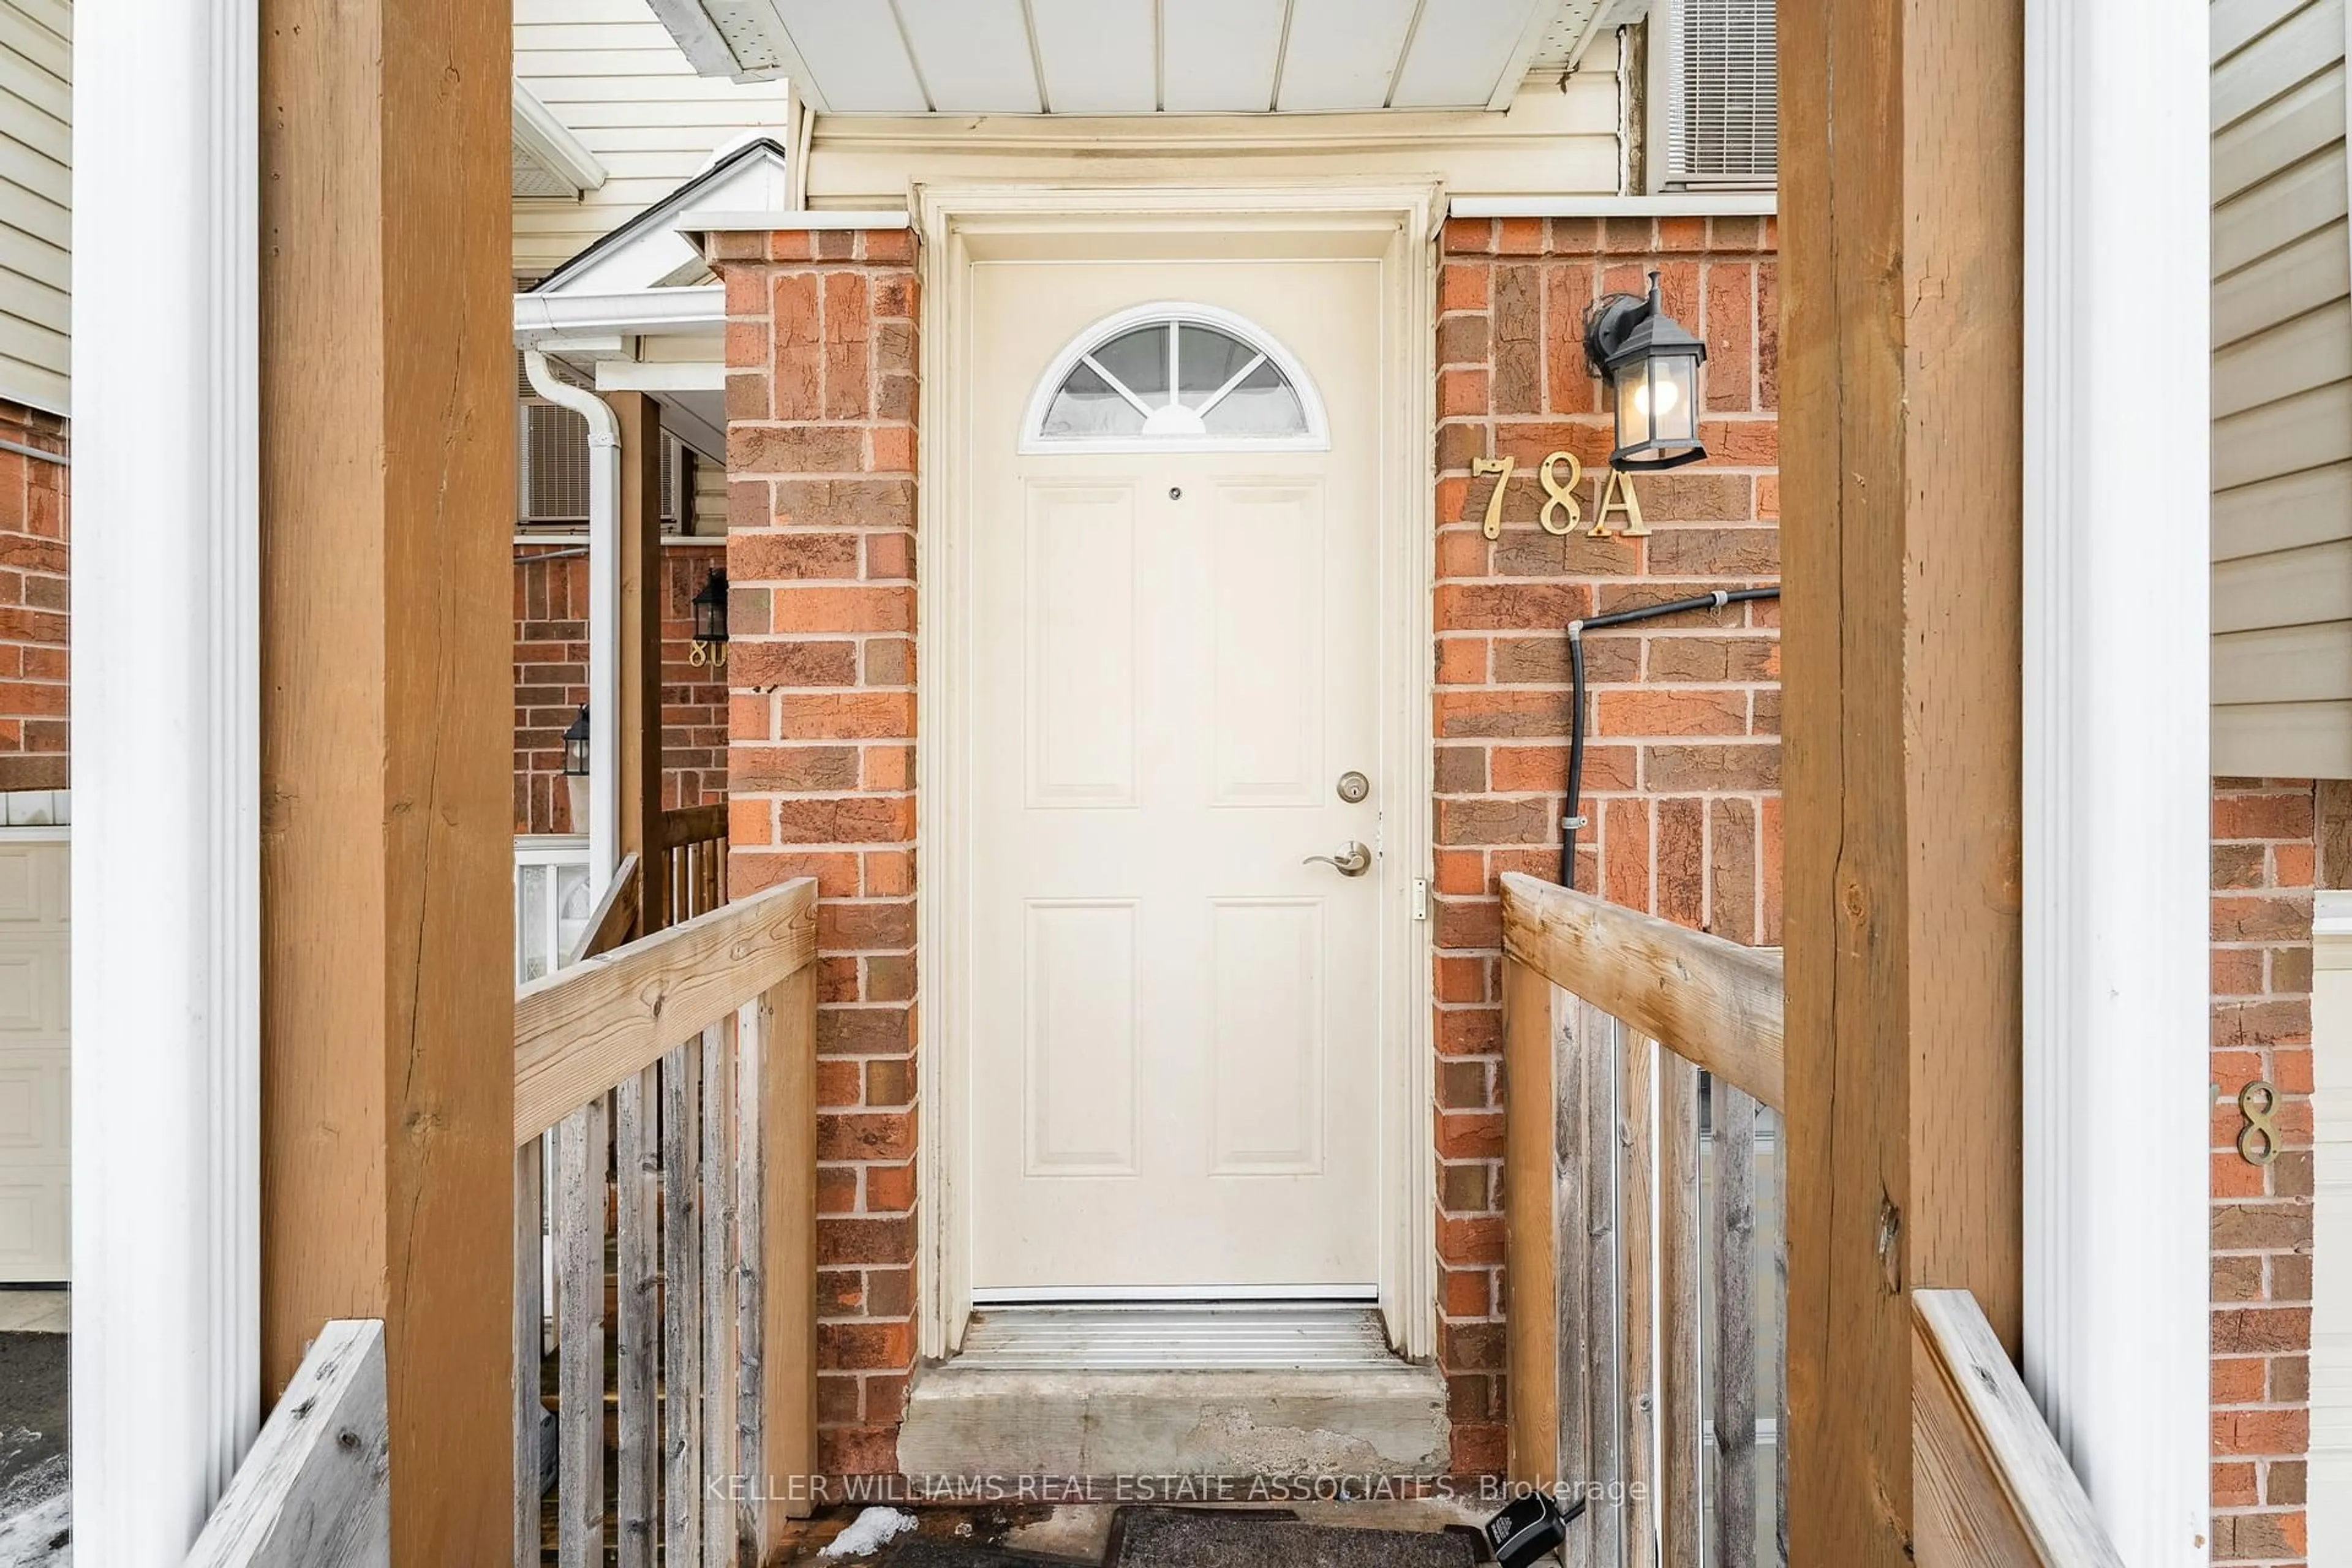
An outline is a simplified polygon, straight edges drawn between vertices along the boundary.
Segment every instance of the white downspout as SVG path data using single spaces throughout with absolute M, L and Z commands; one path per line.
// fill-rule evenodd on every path
M 617 785 L 620 729 L 617 647 L 619 615 L 618 552 L 620 453 L 616 417 L 610 406 L 593 393 L 570 385 L 554 376 L 542 352 L 528 348 L 523 355 L 526 374 L 532 388 L 550 402 L 581 414 L 587 422 L 590 455 L 589 523 L 590 865 L 592 898 L 600 900 L 616 866 L 619 832 Z

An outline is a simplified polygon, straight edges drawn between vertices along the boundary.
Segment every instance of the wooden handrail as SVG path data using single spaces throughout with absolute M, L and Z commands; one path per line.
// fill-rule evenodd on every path
M 624 857 L 582 935 L 563 959 L 564 969 L 577 964 L 584 959 L 604 953 L 621 945 L 635 924 L 641 902 L 643 880 L 638 856 L 634 851 Z
M 383 1325 L 381 1320 L 338 1320 L 326 1322 L 184 1561 L 188 1568 L 373 1568 L 391 1562 L 388 1416 Z
M 1912 1292 L 1914 1333 L 1915 1532 L 1917 1561 L 1970 1568 L 2120 1568 L 2123 1561 L 1971 1292 L 1953 1289 L 1916 1289 Z
M 689 843 L 725 839 L 728 834 L 727 807 L 721 803 L 665 810 L 660 816 L 660 848 L 667 849 Z
M 1778 952 L 1743 946 L 1517 872 L 1502 877 L 1503 942 L 1507 954 L 1553 983 L 1776 1110 L 1784 1105 L 1782 965 Z
M 814 960 L 816 883 L 801 878 L 561 971 L 522 987 L 516 1000 L 514 1140 L 519 1146 L 551 1128 L 565 1116 L 654 1064 L 677 1045 L 749 1004 Z

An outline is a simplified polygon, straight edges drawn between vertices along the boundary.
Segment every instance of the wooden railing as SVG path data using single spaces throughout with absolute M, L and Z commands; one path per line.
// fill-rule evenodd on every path
M 726 901 L 728 812 L 723 803 L 672 809 L 661 814 L 657 851 L 663 858 L 665 873 L 660 879 L 660 892 L 667 916 L 660 923 L 672 926 L 717 908 Z
M 1591 1500 L 1562 1552 L 1570 1568 L 1741 1568 L 1788 1563 L 1785 1186 L 1782 985 L 1780 959 L 1516 873 L 1503 878 L 1508 1415 L 1511 1478 L 1532 1486 L 1581 1488 Z M 1913 1291 L 1921 1351 L 1915 1387 L 1916 1521 L 1922 1563 L 2100 1568 L 2116 1561 L 2075 1479 L 1968 1291 Z
M 388 1416 L 383 1326 L 379 1320 L 343 1320 L 326 1322 L 184 1561 L 187 1568 L 385 1568 L 391 1562 Z
M 1507 1257 L 1510 1468 L 1516 1481 L 1591 1488 L 1593 1500 L 1570 1539 L 1568 1563 L 1588 1568 L 1653 1562 L 1696 1564 L 1704 1540 L 1718 1565 L 1784 1562 L 1785 1476 L 1776 1447 L 1784 1405 L 1777 1116 L 1782 1088 L 1780 959 L 1516 874 L 1504 883 Z M 1772 1444 L 1759 1443 L 1759 1410 L 1773 1414 Z
M 2123 1568 L 2122 1561 L 1973 1295 L 1966 1290 L 1914 1289 L 1914 1533 L 1916 1561 L 1929 1568 L 2004 1568 L 2012 1564 L 2047 1564 L 2075 1568 Z
M 755 1563 L 765 1560 L 784 1518 L 805 1515 L 815 1461 L 814 882 L 802 879 L 582 961 L 523 989 L 517 1000 L 515 1060 L 515 1564 L 537 1564 L 551 1534 L 562 1568 L 602 1568 L 609 1531 L 620 1568 Z M 552 1489 L 546 1486 L 542 1431 L 551 1391 L 555 1434 Z M 591 931 L 628 929 L 608 899 Z M 553 1389 L 544 1386 L 548 1324 L 553 1324 Z M 616 1354 L 606 1356 L 608 1267 Z

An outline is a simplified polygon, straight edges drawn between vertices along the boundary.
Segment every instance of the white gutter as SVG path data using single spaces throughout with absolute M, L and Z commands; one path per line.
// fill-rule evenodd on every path
M 590 869 L 592 904 L 601 900 L 616 865 L 619 826 L 617 789 L 620 727 L 617 653 L 619 614 L 618 553 L 620 454 L 616 418 L 611 407 L 593 393 L 567 384 L 552 375 L 544 353 L 530 348 L 523 354 L 527 377 L 534 389 L 548 401 L 581 414 L 589 425 L 589 549 Z
M 511 83 L 511 135 L 531 157 L 571 185 L 575 195 L 602 187 L 608 174 L 604 166 L 520 79 Z
M 727 318 L 723 286 L 716 284 L 603 293 L 524 293 L 514 296 L 514 333 L 517 343 L 527 348 L 546 339 L 601 336 L 671 336 L 723 331 Z

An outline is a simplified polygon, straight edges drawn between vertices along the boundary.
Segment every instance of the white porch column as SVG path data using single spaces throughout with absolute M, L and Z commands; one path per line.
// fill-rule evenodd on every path
M 2188 1568 L 2208 1561 L 2209 518 L 2208 20 L 2204 0 L 2027 0 L 2024 856 L 2025 1376 L 2132 1568 Z
M 257 538 L 257 0 L 80 0 L 75 15 L 73 689 L 73 1233 L 72 1449 L 75 1559 L 88 1568 L 147 1568 L 181 1560 L 255 1431 L 258 1415 L 257 1053 L 258 616 Z

